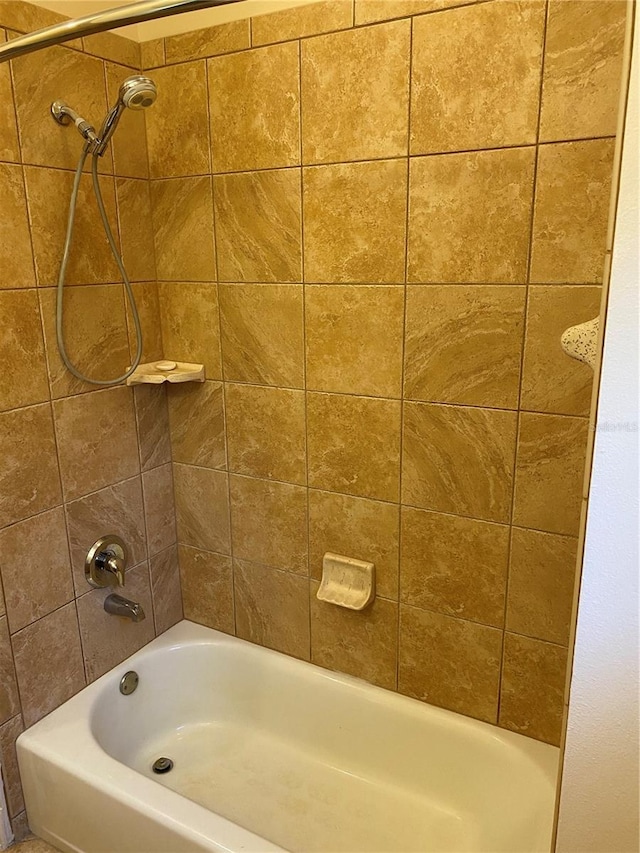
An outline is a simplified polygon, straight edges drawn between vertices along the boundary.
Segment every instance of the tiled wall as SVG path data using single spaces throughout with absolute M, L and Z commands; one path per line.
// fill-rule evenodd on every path
M 166 406 L 158 390 L 117 388 L 98 391 L 73 379 L 63 368 L 56 350 L 54 319 L 55 291 L 73 173 L 83 142 L 74 130 L 57 127 L 49 115 L 50 102 L 62 97 L 96 123 L 101 120 L 121 81 L 140 65 L 139 45 L 109 34 L 34 54 L 0 66 L 0 476 L 0 568 L 4 597 L 0 593 L 0 756 L 11 816 L 18 834 L 25 823 L 14 746 L 16 735 L 181 617 Z M 128 337 L 123 288 L 105 241 L 88 179 L 82 191 L 66 293 L 66 336 L 70 355 L 86 371 L 99 378 L 118 375 L 128 366 L 133 340 Z M 103 162 L 103 192 L 113 223 L 119 222 L 119 235 L 142 309 L 148 358 L 161 356 L 153 243 L 150 221 L 144 121 L 128 113 L 119 131 L 114 154 Z M 91 591 L 84 578 L 84 555 L 99 534 L 118 532 L 130 546 L 130 573 L 123 593 L 141 602 L 148 617 L 138 625 L 106 615 L 101 607 L 105 592 Z M 31 31 L 57 20 L 53 14 L 19 2 L 0 2 L 0 40 L 15 31 Z
M 410 2 L 337 0 L 145 44 L 145 61 L 160 89 L 157 104 L 146 116 L 165 357 L 206 362 L 207 383 L 168 390 L 185 616 L 256 642 L 552 743 L 559 741 L 592 371 L 562 354 L 558 340 L 565 327 L 596 316 L 600 301 L 625 17 L 623 2 Z M 356 614 L 316 601 L 324 551 L 376 561 L 379 595 L 370 610 Z

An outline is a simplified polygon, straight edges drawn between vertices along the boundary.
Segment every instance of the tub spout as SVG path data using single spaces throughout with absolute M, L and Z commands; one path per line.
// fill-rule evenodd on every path
M 140 622 L 145 618 L 145 614 L 141 605 L 117 594 L 111 594 L 104 600 L 104 608 L 107 613 L 128 618 L 135 622 Z

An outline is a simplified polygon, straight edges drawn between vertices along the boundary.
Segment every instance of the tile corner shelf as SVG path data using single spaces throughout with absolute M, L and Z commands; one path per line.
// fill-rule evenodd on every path
M 205 382 L 205 372 L 204 365 L 200 364 L 177 362 L 166 360 L 155 361 L 155 362 L 140 364 L 127 380 L 127 385 L 151 384 L 197 382 Z
M 567 355 L 588 365 L 594 370 L 598 349 L 599 316 L 592 320 L 569 328 L 562 334 L 561 344 L 564 351 Z

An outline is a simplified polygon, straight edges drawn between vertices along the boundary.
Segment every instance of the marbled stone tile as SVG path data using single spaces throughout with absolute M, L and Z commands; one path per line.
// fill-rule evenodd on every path
M 561 735 L 567 654 L 567 648 L 508 633 L 505 635 L 504 658 L 500 699 L 499 726 L 559 746 Z
M 167 630 L 183 618 L 183 610 L 177 547 L 175 545 L 157 554 L 150 559 L 150 575 L 156 633 L 159 634 Z
M 323 0 L 307 5 L 256 16 L 251 19 L 251 27 L 252 45 L 256 46 L 299 38 L 351 27 L 353 12 L 353 0 Z
M 108 60 L 127 66 L 127 71 L 134 71 L 138 73 L 141 66 L 141 57 L 140 42 L 111 31 L 100 32 L 82 38 L 84 52 Z
M 311 659 L 313 663 L 326 668 L 356 676 L 384 688 L 395 690 L 396 678 L 398 651 L 398 603 L 378 598 L 363 611 L 352 611 L 317 599 L 318 582 L 310 581 L 311 632 Z
M 576 536 L 579 528 L 586 447 L 589 427 L 588 419 L 522 412 L 520 419 L 520 425 L 516 466 L 513 523 L 520 526 Z
M 498 410 L 413 403 L 405 403 L 404 419 L 402 503 L 433 510 L 457 514 L 490 521 L 508 522 L 510 513 L 517 417 L 516 413 Z
M 153 212 L 156 264 L 159 280 L 178 281 L 213 281 L 216 277 L 216 271 L 211 178 L 207 176 L 152 181 L 150 186 Z
M 313 393 L 307 393 L 308 464 L 309 485 L 316 488 L 397 502 L 399 495 L 400 459 L 400 427 L 401 413 L 399 401 L 361 397 Z
M 610 198 L 614 148 L 614 139 L 601 139 L 560 144 L 545 145 L 540 148 L 537 173 L 531 266 L 531 281 L 542 283 L 602 283 Z
M 376 594 L 388 599 L 398 599 L 399 523 L 399 510 L 398 505 L 351 496 L 311 489 L 309 493 L 309 554 L 310 576 L 317 580 L 321 579 L 324 553 L 329 552 L 375 563 Z
M 305 288 L 306 371 L 306 387 L 315 390 L 400 398 L 402 390 L 402 362 L 404 323 L 404 289 L 394 286 L 315 285 Z
M 627 4 L 608 0 L 552 0 L 549 5 L 541 111 L 540 136 L 542 141 L 595 137 L 616 134 Z
M 435 11 L 453 6 L 460 6 L 476 0 L 355 0 L 355 25 L 363 24 Z
M 147 110 L 137 110 L 126 109 L 121 116 L 117 132 L 112 139 L 109 148 L 113 151 L 114 167 L 115 172 L 118 176 L 148 178 L 149 172 L 145 121 Z M 113 105 L 117 101 L 121 84 L 130 75 L 129 70 L 105 61 L 105 73 L 109 103 Z
M 602 290 L 598 287 L 531 286 L 529 290 L 521 394 L 521 407 L 528 410 L 577 415 L 589 415 L 594 375 L 591 367 L 568 356 L 561 347 L 561 336 L 567 328 L 591 320 L 599 314 Z
M 144 507 L 147 536 L 148 553 L 150 557 L 168 548 L 176 542 L 176 527 L 172 468 L 172 464 L 168 463 L 155 469 L 145 472 L 142 476 Z M 153 562 L 151 568 L 153 579 Z
M 408 280 L 412 282 L 469 283 L 519 283 L 525 280 L 527 263 L 533 186 L 535 148 L 516 148 L 415 158 L 411 160 L 410 173 L 408 254 Z
M 71 500 L 140 473 L 132 389 L 122 386 L 78 396 L 54 401 L 53 408 L 57 440 L 59 461 L 65 500 Z
M 225 399 L 229 461 L 229 470 L 240 474 L 306 485 L 305 395 L 304 391 L 225 383 Z
M 153 69 L 165 65 L 165 38 L 156 38 L 150 40 L 144 41 L 140 43 L 141 55 L 141 66 L 143 70 Z
M 145 115 L 150 174 L 151 178 L 174 177 L 210 173 L 210 155 L 206 68 L 205 60 L 155 69 L 153 79 L 158 88 L 158 97 L 152 108 Z M 176 111 L 176 93 L 180 93 L 179 112 Z
M 133 295 L 136 303 L 142 331 L 142 350 L 141 363 L 146 363 L 162 359 L 164 354 L 158 286 L 154 280 L 132 284 Z M 130 354 L 132 363 L 137 351 L 137 336 L 131 306 L 125 292 L 125 305 Z
M 156 277 L 154 233 L 151 211 L 151 200 L 149 182 L 142 179 L 116 178 L 116 192 L 123 262 L 131 281 L 154 281 Z
M 63 307 L 63 328 L 65 349 L 72 364 L 90 378 L 101 380 L 113 379 L 123 375 L 131 364 L 128 339 L 123 286 L 119 284 L 80 286 L 65 289 Z M 57 294 L 55 288 L 44 288 L 39 290 L 39 297 L 47 359 L 47 365 L 51 394 L 54 399 L 84 392 L 95 390 L 95 386 L 76 378 L 64 365 L 59 353 L 56 332 L 56 306 Z
M 503 627 L 509 548 L 509 527 L 472 519 L 402 507 L 402 521 L 400 575 L 401 601 L 407 604 L 497 627 Z
M 68 18 L 64 15 L 36 5 L 20 0 L 3 0 L 0 10 L 0 25 L 12 30 L 17 30 L 21 33 L 26 33 L 66 21 Z M 67 43 L 77 50 L 82 50 L 81 39 L 74 39 Z
M 161 313 L 162 335 L 165 357 L 173 360 L 204 364 L 207 379 L 216 380 L 222 379 L 222 369 L 220 347 L 218 296 L 218 289 L 216 283 L 198 284 L 186 283 L 160 283 L 158 287 Z
M 135 567 L 147 558 L 147 546 L 141 478 L 135 477 L 88 495 L 78 500 L 66 504 L 67 527 L 76 595 L 80 595 L 89 588 L 84 574 L 84 564 L 87 552 L 94 543 L 108 532 L 113 532 L 125 542 L 127 547 L 127 568 Z
M 230 634 L 235 632 L 232 558 L 186 546 L 178 546 L 184 618 Z
M 576 564 L 578 544 L 576 539 L 537 531 L 514 528 L 512 534 L 506 626 L 509 631 L 562 645 L 568 645 L 577 568 Z
M 0 200 L 3 215 L 0 219 L 0 288 L 13 288 L 34 286 L 35 282 L 25 192 L 21 167 L 16 165 L 0 163 Z
M 304 331 L 303 290 L 301 285 L 253 284 L 219 285 L 220 311 L 223 361 L 226 380 L 301 388 L 304 383 Z
M 134 406 L 136 415 L 141 468 L 144 472 L 171 460 L 171 449 L 166 391 L 150 385 L 141 385 L 134 388 Z
M 27 727 L 36 722 L 82 689 L 86 683 L 75 602 L 72 602 L 29 625 L 12 636 L 16 670 L 21 699 L 24 722 Z M 108 647 L 113 639 L 110 635 L 109 642 L 101 644 Z
M 127 597 L 141 604 L 145 613 L 145 619 L 136 623 L 127 618 L 108 614 L 104 609 L 104 601 L 107 596 L 115 591 L 111 588 L 91 590 L 77 600 L 78 620 L 82 649 L 88 682 L 92 682 L 134 653 L 155 637 L 152 600 L 147 563 L 143 563 L 128 574 L 126 589 L 121 591 Z
M 19 842 L 19 845 L 16 849 L 16 853 L 56 853 L 56 849 L 46 842 L 39 838 L 30 835 L 26 840 Z
M 0 727 L 0 758 L 9 814 L 13 818 L 25 808 L 15 745 L 17 738 L 24 729 L 21 716 L 19 714 Z M 13 822 L 15 833 L 15 823 Z
M 53 507 L 61 502 L 62 497 L 51 410 L 49 403 L 0 414 L 0 528 Z
M 494 724 L 497 720 L 502 640 L 502 630 L 408 606 L 400 605 L 400 624 L 398 690 L 404 694 Z
M 526 290 L 523 286 L 453 285 L 410 286 L 407 290 L 405 361 L 405 396 L 417 400 L 517 409 L 519 388 Z
M 72 172 L 53 169 L 26 167 L 25 172 L 26 186 L 36 271 L 39 285 L 53 285 L 57 283 L 67 227 L 68 208 L 74 177 Z M 66 284 L 89 284 L 117 282 L 121 280 L 119 271 L 106 238 L 92 186 L 91 179 L 85 176 L 80 185 L 72 244 L 65 279 Z M 100 176 L 100 184 L 108 216 L 117 241 L 115 190 L 113 177 Z
M 307 490 L 300 486 L 277 482 L 273 482 L 235 475 L 230 476 L 231 511 L 234 557 L 259 563 L 306 576 L 308 571 L 308 543 Z
M 174 463 L 173 469 L 178 543 L 206 550 L 229 554 L 231 545 L 228 478 L 226 473 L 218 471 Z
M 226 468 L 224 396 L 222 382 L 207 381 L 203 383 L 187 383 L 175 385 L 167 389 L 172 453 L 172 461 L 212 468 Z
M 234 560 L 234 585 L 236 609 L 236 634 L 241 638 L 305 660 L 310 659 L 309 594 L 307 579 L 284 572 L 239 560 Z
M 0 622 L 0 724 L 4 723 L 20 712 L 20 699 L 16 679 L 9 632 L 6 617 L 1 617 Z
M 301 207 L 300 173 L 298 169 L 289 169 L 218 176 L 214 177 L 214 200 L 220 281 L 293 282 L 302 280 Z
M 13 633 L 74 599 L 74 593 L 64 512 L 61 506 L 0 531 L 0 567 L 10 629 Z M 47 553 L 44 567 L 42 551 L 43 544 Z
M 409 21 L 399 21 L 384 25 L 334 33 L 301 42 L 302 142 L 303 163 L 321 163 L 403 156 L 408 150 L 409 98 L 409 78 L 411 26 Z
M 44 355 L 44 343 L 37 295 L 34 290 L 3 292 L 0 288 L 0 315 L 2 322 L 0 329 L 0 363 L 11 367 L 6 371 L 0 384 L 0 411 L 11 409 L 45 401 L 49 396 L 49 392 Z
M 176 34 L 165 38 L 165 48 L 166 64 L 184 62 L 218 55 L 240 50 L 250 47 L 250 32 L 249 21 L 245 19 L 221 24 L 196 30 L 191 32 Z
M 533 144 L 536 139 L 545 11 L 544 0 L 521 2 L 504 2 L 473 5 L 445 15 L 428 15 L 414 20 L 411 102 L 411 154 L 418 154 Z
M 20 160 L 20 152 L 18 139 L 9 63 L 3 63 L 0 67 L 0 161 L 12 161 L 16 162 Z M 4 31 L 0 30 L 0 45 L 6 40 Z
M 407 199 L 406 183 L 407 175 L 406 159 L 304 168 L 303 174 L 305 278 L 308 282 L 328 282 L 400 283 L 404 281 L 405 257 L 405 219 Z
M 299 50 L 296 41 L 214 58 L 208 61 L 212 159 L 214 172 L 261 169 L 298 165 L 300 161 L 300 103 Z

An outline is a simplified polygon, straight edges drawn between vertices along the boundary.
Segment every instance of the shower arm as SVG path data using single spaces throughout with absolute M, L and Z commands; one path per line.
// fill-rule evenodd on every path
M 69 40 L 141 22 L 244 1 L 246 0 L 143 0 L 124 6 L 91 14 L 38 30 L 0 45 L 0 62 L 15 58 L 43 48 L 63 43 Z

